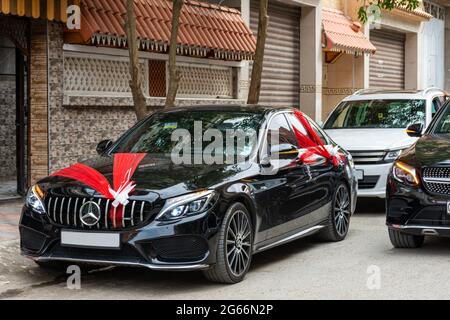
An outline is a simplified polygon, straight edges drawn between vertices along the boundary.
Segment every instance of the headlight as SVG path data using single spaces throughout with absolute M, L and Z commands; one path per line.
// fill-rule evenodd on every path
M 393 150 L 388 152 L 384 159 L 387 162 L 392 162 L 396 160 L 401 154 L 403 150 Z
M 419 179 L 417 174 L 416 169 L 406 164 L 399 161 L 396 161 L 393 167 L 393 177 L 398 181 L 407 185 L 415 186 L 419 185 Z
M 40 214 L 44 214 L 46 213 L 45 208 L 42 202 L 43 198 L 44 198 L 44 194 L 43 192 L 38 185 L 35 185 L 29 189 L 26 197 L 25 204 L 28 208 L 32 209 L 35 212 Z
M 195 193 L 171 199 L 167 200 L 161 212 L 156 219 L 160 221 L 167 221 L 178 220 L 187 217 L 200 214 L 208 210 L 213 207 L 218 197 L 216 191 L 206 190 Z

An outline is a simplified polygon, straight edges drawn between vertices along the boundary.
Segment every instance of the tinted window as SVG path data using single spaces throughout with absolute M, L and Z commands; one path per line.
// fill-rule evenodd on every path
M 443 114 L 441 118 L 437 123 L 435 127 L 434 133 L 437 134 L 450 134 L 450 106 L 449 108 L 447 104 L 447 107 Z
M 183 129 L 188 131 L 191 137 L 190 144 L 194 146 L 194 140 L 196 136 L 194 129 L 196 122 L 201 124 L 201 135 L 199 138 L 203 140 L 203 136 L 206 130 L 211 129 L 218 129 L 223 135 L 224 150 L 226 150 L 226 133 L 230 130 L 241 130 L 245 133 L 257 133 L 263 121 L 263 115 L 257 113 L 243 112 L 203 111 L 184 111 L 186 112 L 166 113 L 156 114 L 127 134 L 120 139 L 117 146 L 113 149 L 113 153 L 123 152 L 128 153 L 170 154 L 179 142 L 177 141 L 172 141 L 172 133 L 178 129 Z M 249 155 L 255 147 L 255 141 L 249 139 L 241 149 L 235 151 L 237 155 Z M 199 142 L 203 149 L 198 149 L 192 148 L 192 153 L 201 153 L 211 142 L 204 142 Z
M 267 140 L 269 148 L 269 151 L 272 146 L 272 142 L 277 141 L 277 135 L 279 140 L 279 144 L 290 144 L 296 146 L 298 145 L 297 140 L 289 125 L 288 124 L 286 119 L 284 115 L 280 114 L 275 116 L 271 121 L 268 128 Z M 273 137 L 274 141 L 271 141 Z
M 419 123 L 425 124 L 426 108 L 426 100 L 368 100 L 366 101 L 356 101 L 344 102 L 335 110 L 330 118 L 325 125 L 325 129 L 354 128 L 405 128 L 412 124 Z

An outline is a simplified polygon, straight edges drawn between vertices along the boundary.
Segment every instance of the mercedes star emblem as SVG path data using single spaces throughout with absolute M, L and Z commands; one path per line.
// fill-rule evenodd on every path
M 96 225 L 99 223 L 101 216 L 101 211 L 100 206 L 96 203 L 92 201 L 91 201 L 84 203 L 80 209 L 80 218 L 82 223 L 86 226 L 91 227 Z

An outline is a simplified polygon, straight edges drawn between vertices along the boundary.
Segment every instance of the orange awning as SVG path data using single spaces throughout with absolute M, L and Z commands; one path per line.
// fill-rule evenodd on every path
M 256 48 L 256 41 L 251 31 L 242 18 L 239 10 L 197 1 L 185 0 L 180 19 L 178 38 L 178 50 L 180 54 L 230 60 L 239 60 L 252 59 Z M 81 31 L 67 31 L 65 41 L 69 43 L 75 43 L 119 47 L 126 47 L 127 43 L 124 28 L 124 19 L 126 11 L 123 1 L 111 0 L 81 0 Z M 137 19 L 137 29 L 141 50 L 167 53 L 170 39 L 172 11 L 172 0 L 135 0 L 135 12 Z
M 326 50 L 350 53 L 368 53 L 373 54 L 376 52 L 376 48 L 364 34 L 360 30 L 361 26 L 358 22 L 354 22 L 341 11 L 339 10 L 325 8 L 322 11 L 323 39 L 323 44 Z
M 0 14 L 19 16 L 24 17 L 22 16 L 38 19 L 38 18 L 59 21 L 67 22 L 67 6 L 74 4 L 79 4 L 79 0 L 0 0 Z

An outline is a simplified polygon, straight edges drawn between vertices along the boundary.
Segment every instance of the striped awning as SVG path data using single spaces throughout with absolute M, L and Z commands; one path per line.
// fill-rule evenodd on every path
M 38 19 L 38 18 L 65 22 L 67 21 L 67 7 L 73 4 L 79 4 L 81 0 L 0 0 L 0 14 L 19 16 L 22 17 L 28 17 Z

